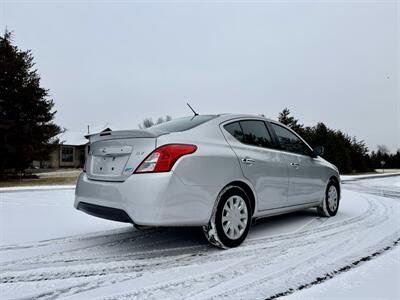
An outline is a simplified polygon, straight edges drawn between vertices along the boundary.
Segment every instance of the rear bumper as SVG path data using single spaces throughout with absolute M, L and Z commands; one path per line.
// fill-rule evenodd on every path
M 84 172 L 79 177 L 75 193 L 75 208 L 97 217 L 148 226 L 198 226 L 207 224 L 211 216 L 213 205 L 218 193 L 218 187 L 186 185 L 173 171 L 168 173 L 146 174 L 137 174 L 131 176 L 123 182 L 111 182 L 90 180 Z
M 113 208 L 101 206 L 99 205 L 82 202 L 81 201 L 78 205 L 77 209 L 82 211 L 90 215 L 110 220 L 129 223 L 133 223 L 133 222 L 126 212 L 120 209 Z

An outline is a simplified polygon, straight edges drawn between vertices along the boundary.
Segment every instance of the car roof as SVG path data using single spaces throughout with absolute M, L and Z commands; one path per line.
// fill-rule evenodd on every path
M 267 118 L 266 117 L 262 115 L 248 114 L 243 114 L 227 113 L 223 113 L 225 114 L 221 114 L 215 115 L 218 120 L 222 121 L 226 121 L 235 119 L 246 118 L 256 118 L 266 120 L 270 122 L 278 122 L 278 121 Z

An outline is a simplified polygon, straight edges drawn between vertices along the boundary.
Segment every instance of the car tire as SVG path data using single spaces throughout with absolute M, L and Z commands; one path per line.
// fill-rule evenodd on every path
M 252 212 L 250 201 L 248 196 L 244 190 L 237 186 L 231 185 L 223 189 L 216 200 L 211 219 L 208 225 L 204 226 L 203 229 L 205 235 L 209 242 L 213 245 L 223 249 L 227 249 L 239 246 L 246 238 L 250 228 Z
M 339 207 L 339 198 L 340 200 L 338 186 L 335 181 L 330 181 L 327 186 L 324 199 L 321 205 L 322 206 L 317 207 L 317 211 L 320 216 L 325 217 L 331 217 L 336 215 Z

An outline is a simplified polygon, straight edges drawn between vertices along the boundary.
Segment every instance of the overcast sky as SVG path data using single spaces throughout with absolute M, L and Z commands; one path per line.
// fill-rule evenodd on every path
M 379 144 L 386 144 L 392 151 L 400 147 L 400 4 L 395 1 L 344 1 L 270 2 L 266 1 L 205 3 L 195 2 L 150 2 L 70 1 L 1 1 L 1 32 L 7 27 L 15 33 L 15 42 L 21 49 L 32 49 L 44 87 L 48 88 L 56 104 L 56 122 L 67 129 L 85 131 L 87 125 L 101 126 L 107 123 L 119 128 L 136 128 L 138 123 L 146 117 L 156 118 L 168 114 L 174 117 L 190 115 L 185 103 L 187 99 L 199 113 L 221 113 L 225 112 L 263 114 L 274 119 L 285 106 L 302 122 L 310 126 L 319 121 L 365 140 L 372 150 Z

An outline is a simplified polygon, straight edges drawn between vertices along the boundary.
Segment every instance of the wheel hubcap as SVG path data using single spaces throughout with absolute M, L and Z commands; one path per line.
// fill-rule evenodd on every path
M 328 203 L 329 209 L 333 212 L 337 209 L 338 201 L 338 196 L 336 187 L 332 185 L 329 189 L 328 192 Z
M 231 196 L 226 202 L 223 209 L 222 214 L 222 226 L 225 233 L 230 239 L 237 239 L 241 237 L 247 225 L 248 219 L 248 212 L 246 204 L 243 198 L 239 196 Z

